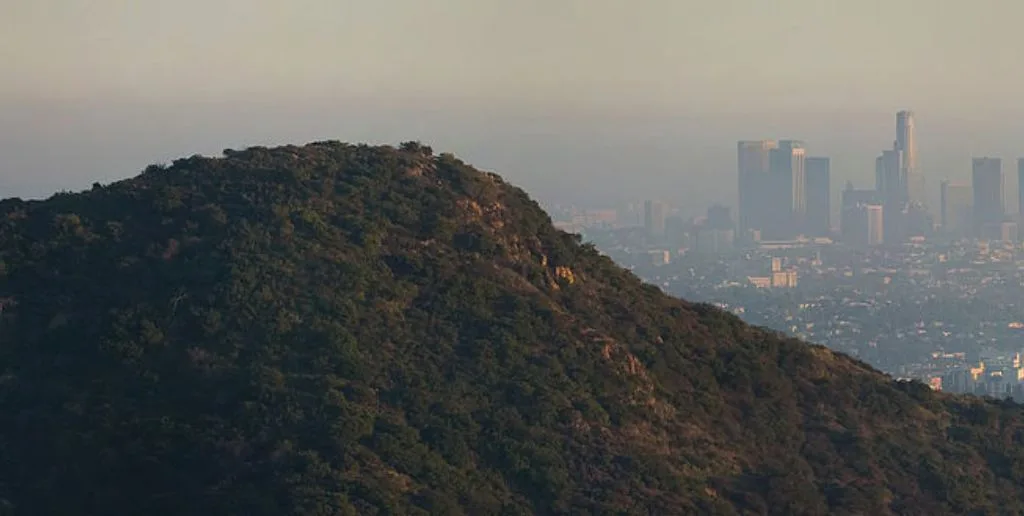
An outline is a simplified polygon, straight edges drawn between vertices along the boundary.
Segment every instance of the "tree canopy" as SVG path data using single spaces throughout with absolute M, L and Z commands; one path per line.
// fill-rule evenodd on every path
M 149 168 L 135 178 L 41 201 L 0 201 L 0 511 L 24 514 L 406 515 L 411 514 L 1003 514 L 1024 512 L 1024 417 L 1013 403 L 947 396 L 917 383 L 899 383 L 846 356 L 750 326 L 712 307 L 671 298 L 612 263 L 574 235 L 557 231 L 535 201 L 499 178 L 414 141 L 396 148 L 321 142 L 307 145 L 225 151 L 220 159 L 196 156 Z

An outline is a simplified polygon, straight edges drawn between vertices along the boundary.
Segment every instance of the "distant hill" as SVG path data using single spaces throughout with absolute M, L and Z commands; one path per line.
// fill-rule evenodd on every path
M 936 394 L 920 383 L 897 383 L 854 359 L 744 324 L 724 311 L 667 297 L 552 225 L 547 215 L 520 189 L 415 142 L 396 148 L 327 143 L 226 152 L 221 159 L 195 157 L 149 168 L 136 178 L 38 202 L 2 201 L 0 214 L 0 514 L 270 515 L 701 514 L 869 515 L 1024 514 L 1024 421 L 1018 405 Z

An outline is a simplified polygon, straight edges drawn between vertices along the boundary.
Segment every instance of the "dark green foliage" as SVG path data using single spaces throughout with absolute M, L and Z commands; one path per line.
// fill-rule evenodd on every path
M 415 141 L 393 148 L 322 142 L 306 146 L 228 150 L 220 160 L 195 156 L 147 169 L 137 178 L 39 202 L 0 202 L 0 514 L 168 514 L 452 515 L 502 514 L 1014 514 L 1024 512 L 1024 420 L 1017 405 L 948 397 L 915 383 L 896 383 L 848 357 L 751 327 L 712 307 L 673 300 L 624 271 L 573 235 L 561 233 L 523 192 Z

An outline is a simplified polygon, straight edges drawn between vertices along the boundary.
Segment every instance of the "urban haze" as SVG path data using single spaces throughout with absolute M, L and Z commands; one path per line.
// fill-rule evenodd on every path
M 332 138 L 353 141 L 395 142 L 414 137 L 456 152 L 482 167 L 499 171 L 543 200 L 589 204 L 624 203 L 672 190 L 672 200 L 693 216 L 715 203 L 735 205 L 735 141 L 766 138 L 803 140 L 812 153 L 830 156 L 833 183 L 871 186 L 876 151 L 886 145 L 892 113 L 909 108 L 917 113 L 920 168 L 934 207 L 942 179 L 968 180 L 973 156 L 1016 157 L 1024 130 L 1017 95 L 1024 85 L 1015 52 L 1024 38 L 1013 24 L 1024 8 L 1005 2 L 953 3 L 939 10 L 925 0 L 842 2 L 795 0 L 770 4 L 749 1 L 697 2 L 650 1 L 641 8 L 612 1 L 518 2 L 500 5 L 466 0 L 363 2 L 310 1 L 284 7 L 274 2 L 189 1 L 128 7 L 116 2 L 7 2 L 0 13 L 0 61 L 6 77 L 0 84 L 0 189 L 12 196 L 37 197 L 130 176 L 155 160 L 252 144 Z
M 834 283 L 818 285 L 808 274 L 842 280 L 877 270 L 921 272 L 920 252 L 947 273 L 950 263 L 978 261 L 973 244 L 1015 245 L 1019 235 L 1018 157 L 1024 156 L 1024 108 L 1015 100 L 1024 83 L 1014 52 L 1024 41 L 1014 23 L 1024 9 L 1012 3 L 955 3 L 938 10 L 926 0 L 823 2 L 817 0 L 692 2 L 651 1 L 640 7 L 609 1 L 482 3 L 465 0 L 336 3 L 316 0 L 286 7 L 267 2 L 187 2 L 126 8 L 115 2 L 10 2 L 0 17 L 0 64 L 7 73 L 0 85 L 0 189 L 6 197 L 36 198 L 131 176 L 153 162 L 253 145 L 333 139 L 387 143 L 415 138 L 453 152 L 526 188 L 568 229 L 579 232 L 627 265 L 661 263 L 647 278 L 662 283 L 674 266 L 715 279 L 705 291 L 690 285 L 680 294 L 743 306 L 749 286 L 788 287 L 813 300 L 829 293 Z M 943 372 L 926 357 L 951 346 L 922 337 L 916 352 L 886 354 L 885 343 L 863 351 L 864 339 L 805 331 L 822 321 L 794 325 L 792 312 L 764 308 L 758 321 L 860 355 L 889 373 L 930 380 Z M 851 247 L 868 253 L 863 264 L 826 263 Z M 999 266 L 957 288 L 1008 281 Z M 935 279 L 941 290 L 920 293 L 955 298 L 948 281 Z M 956 367 L 978 360 L 976 345 Z M 741 287 L 727 296 L 717 289 L 735 283 Z M 972 332 L 955 336 L 958 352 Z M 1008 316 L 976 324 L 1005 325 Z M 995 310 L 1019 309 L 1015 304 L 996 305 Z M 732 306 L 749 317 L 753 307 Z M 905 257 L 907 241 L 919 247 Z

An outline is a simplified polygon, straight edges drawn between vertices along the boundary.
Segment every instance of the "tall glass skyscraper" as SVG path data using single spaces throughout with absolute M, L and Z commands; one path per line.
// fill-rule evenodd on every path
M 829 235 L 830 231 L 831 200 L 830 173 L 830 159 L 826 157 L 806 157 L 806 230 L 810 236 L 821 237 Z
M 771 201 L 771 208 L 768 219 L 769 229 L 769 237 L 773 239 L 786 239 L 795 237 L 801 232 L 806 212 L 806 150 L 803 142 L 796 140 L 780 140 L 777 148 L 770 150 L 770 187 L 768 191 Z
M 778 143 L 772 140 L 759 140 L 755 141 L 738 141 L 738 192 L 739 236 L 744 239 L 749 238 L 751 230 L 765 230 L 764 223 L 769 215 L 772 200 L 767 192 L 770 186 L 770 154 L 772 150 L 778 147 Z
M 900 152 L 902 156 L 900 178 L 904 185 L 906 198 L 909 202 L 921 205 L 926 204 L 924 178 L 919 168 L 915 129 L 914 112 L 907 110 L 896 113 L 896 135 L 895 150 Z
M 1004 210 L 1002 162 L 999 158 L 982 157 L 972 159 L 972 180 L 974 224 L 981 237 L 993 238 L 994 228 L 1003 222 L 1005 214 Z

